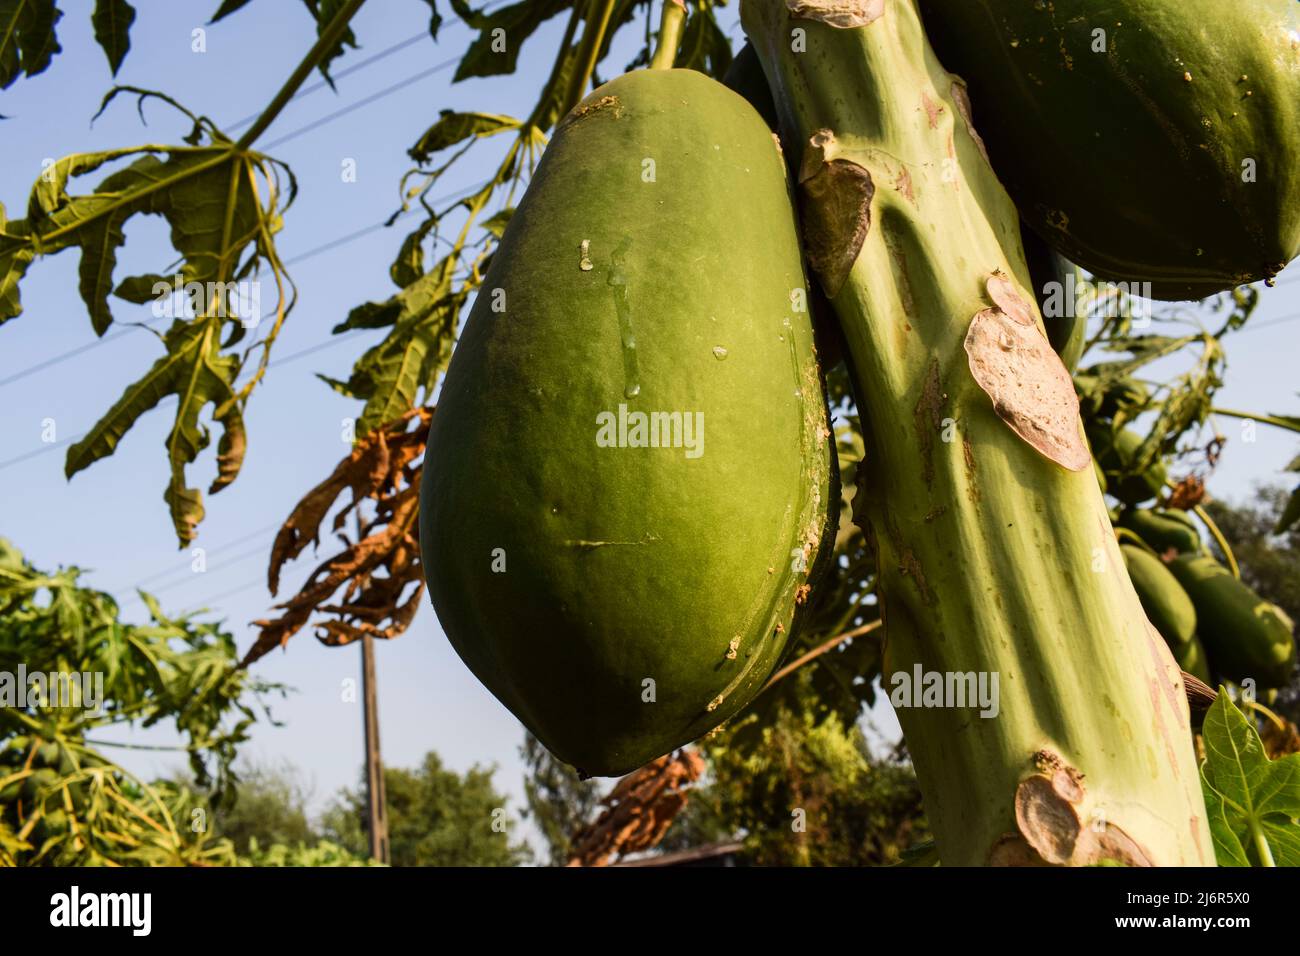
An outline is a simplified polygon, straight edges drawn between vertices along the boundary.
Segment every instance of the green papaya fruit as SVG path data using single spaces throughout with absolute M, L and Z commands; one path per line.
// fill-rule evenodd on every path
M 968 82 L 975 121 L 1000 179 L 1032 226 L 1066 257 L 1104 279 L 1152 284 L 1151 295 L 1164 299 L 1199 299 L 1228 288 L 1275 275 L 1300 252 L 1300 76 L 1300 5 L 1293 0 L 1059 0 L 1014 3 L 1003 0 L 920 0 L 927 32 L 944 66 Z
M 1168 475 L 1162 460 L 1157 459 L 1141 473 L 1134 473 L 1133 469 L 1145 438 L 1133 429 L 1122 429 L 1116 434 L 1103 426 L 1088 430 L 1094 456 L 1106 475 L 1108 493 L 1127 505 L 1136 505 L 1156 497 L 1163 488 Z
M 1202 542 L 1199 530 L 1193 520 L 1185 511 L 1173 509 L 1128 508 L 1119 516 L 1119 525 L 1133 531 L 1156 552 L 1162 555 L 1170 549 L 1186 554 L 1196 554 L 1202 551 Z
M 1122 543 L 1120 549 L 1131 580 L 1149 620 L 1171 648 L 1190 642 L 1196 630 L 1196 611 L 1189 596 L 1160 558 L 1135 545 Z
M 1182 644 L 1171 647 L 1172 653 L 1181 670 L 1197 678 L 1203 682 L 1213 687 L 1213 682 L 1208 663 L 1208 659 L 1203 644 L 1194 634 L 1190 640 Z
M 723 78 L 724 85 L 741 95 L 753 106 L 774 134 L 778 134 L 779 122 L 776 108 L 761 63 L 752 45 L 747 42 L 733 60 Z M 830 304 L 819 286 L 814 283 L 808 286 L 809 309 L 812 315 L 816 346 L 823 370 L 830 370 L 843 362 L 845 352 L 842 333 Z M 787 166 L 793 175 L 798 173 L 793 164 L 798 161 L 798 156 L 787 156 Z
M 421 546 L 430 595 L 448 639 L 470 669 L 554 754 L 589 775 L 620 775 L 698 737 L 746 705 L 777 667 L 810 588 L 831 553 L 839 494 L 825 394 L 815 356 L 803 270 L 784 162 L 763 119 L 739 95 L 696 71 L 652 70 L 627 74 L 595 90 L 560 123 L 502 239 L 449 366 L 431 427 L 421 494 Z
M 1075 295 L 1067 294 L 1074 286 L 1074 266 L 1032 231 L 1021 216 L 1021 238 L 1030 275 L 1043 319 L 1048 340 L 1061 359 L 1068 372 L 1074 373 L 1084 348 L 1087 319 L 1085 312 L 1076 307 Z
M 1205 647 L 1211 669 L 1217 674 L 1237 683 L 1253 678 L 1261 689 L 1286 685 L 1295 663 L 1296 654 L 1292 622 L 1280 608 L 1262 598 L 1244 583 L 1233 577 L 1229 570 L 1207 555 L 1181 555 L 1168 565 L 1169 569 L 1187 592 L 1196 608 L 1199 635 Z

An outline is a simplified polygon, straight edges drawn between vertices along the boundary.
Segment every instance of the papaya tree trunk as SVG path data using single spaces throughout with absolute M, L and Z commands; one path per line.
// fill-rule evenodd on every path
M 913 0 L 743 0 L 742 19 L 776 98 L 787 150 L 796 150 L 805 249 L 845 332 L 868 451 L 858 482 L 854 513 L 877 554 L 886 641 L 884 679 L 901 721 L 944 865 L 1048 864 L 1212 865 L 1214 860 L 1179 667 L 1145 617 L 1126 572 L 1091 464 L 1069 375 L 1045 338 L 1019 238 L 1017 213 L 988 163 L 960 80 L 942 69 L 925 38 Z

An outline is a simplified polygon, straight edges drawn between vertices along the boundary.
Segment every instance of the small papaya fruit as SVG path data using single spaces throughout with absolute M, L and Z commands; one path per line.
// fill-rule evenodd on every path
M 1203 644 L 1197 636 L 1193 635 L 1189 641 L 1171 648 L 1174 659 L 1182 670 L 1213 687 L 1213 682 L 1209 667 L 1208 660 Z
M 1180 555 L 1167 566 L 1187 592 L 1196 608 L 1198 634 L 1203 643 L 1213 672 L 1237 683 L 1253 678 L 1260 688 L 1285 686 L 1295 663 L 1296 654 L 1292 622 L 1281 609 L 1259 596 L 1248 586 L 1234 577 L 1229 570 L 1208 555 Z
M 1128 508 L 1119 516 L 1119 525 L 1134 532 L 1157 553 L 1162 555 L 1170 549 L 1186 554 L 1201 553 L 1202 542 L 1199 530 L 1193 520 L 1184 510 L 1172 509 Z
M 1031 225 L 1067 258 L 1106 280 L 1152 283 L 1151 295 L 1164 299 L 1197 299 L 1278 273 L 1300 248 L 1300 78 L 1300 6 L 1293 0 L 1144 0 L 1021 2 L 1002 0 L 920 0 L 927 34 L 944 65 L 969 83 L 974 119 L 999 177 Z
M 589 775 L 621 775 L 705 733 L 751 701 L 778 665 L 813 582 L 831 552 L 839 494 L 826 399 L 815 354 L 802 261 L 784 161 L 763 119 L 735 92 L 693 70 L 647 70 L 628 74 L 599 87 L 561 121 L 501 241 L 449 365 L 430 431 L 421 494 L 421 547 L 430 596 L 447 637 L 472 672 L 557 756 Z
M 1171 648 L 1190 642 L 1196 630 L 1196 611 L 1188 594 L 1160 559 L 1146 550 L 1131 544 L 1121 543 L 1120 548 L 1131 580 L 1149 620 Z
M 1133 429 L 1122 429 L 1116 434 L 1104 426 L 1089 430 L 1094 457 L 1106 475 L 1108 493 L 1126 505 L 1136 505 L 1156 497 L 1163 489 L 1167 476 L 1164 463 L 1157 458 L 1142 472 L 1134 472 L 1138 454 L 1145 438 Z

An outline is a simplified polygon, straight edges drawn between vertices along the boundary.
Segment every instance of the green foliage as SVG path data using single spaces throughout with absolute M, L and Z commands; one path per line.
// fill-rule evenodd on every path
M 236 768 L 238 781 L 224 792 L 214 792 L 192 785 L 206 799 L 212 836 L 229 841 L 240 857 L 276 852 L 294 847 L 313 847 L 320 840 L 308 816 L 306 806 L 309 794 L 296 768 L 286 762 L 274 765 L 244 764 Z
M 552 756 L 534 735 L 527 733 L 520 750 L 527 772 L 524 781 L 527 806 L 523 817 L 531 819 L 547 844 L 550 865 L 563 866 L 570 860 L 571 838 L 581 825 L 593 819 L 598 811 L 602 787 L 593 781 L 581 779 L 571 767 Z
M 8 88 L 20 75 L 33 76 L 43 72 L 49 65 L 54 54 L 61 52 L 56 35 L 56 25 L 63 15 L 53 0 L 0 0 L 0 25 L 4 26 L 0 34 L 0 89 Z
M 67 453 L 66 472 L 69 477 L 110 454 L 142 415 L 173 395 L 177 400 L 174 423 L 166 441 L 171 477 L 164 494 L 180 544 L 189 543 L 204 513 L 201 491 L 186 485 L 186 468 L 210 442 L 209 429 L 199 421 L 206 407 L 222 430 L 217 457 L 218 473 L 208 492 L 215 493 L 233 482 L 241 468 L 245 451 L 244 404 L 264 370 L 271 346 L 292 303 L 285 300 L 285 276 L 272 240 L 295 190 L 289 169 L 260 154 L 239 148 L 206 119 L 192 115 L 162 95 L 131 89 L 141 98 L 158 97 L 178 107 L 194 122 L 185 146 L 151 145 L 64 157 L 45 171 L 32 188 L 27 218 L 5 222 L 0 209 L 0 324 L 21 312 L 17 285 L 35 258 L 74 248 L 80 249 L 80 291 L 96 333 L 102 336 L 113 321 L 108 299 L 125 223 L 135 215 L 162 215 L 171 227 L 172 242 L 183 263 L 177 275 L 195 314 L 193 318 L 177 317 L 160 339 L 165 352 Z M 246 281 L 256 282 L 263 266 L 268 268 L 278 292 L 273 322 L 264 338 L 242 353 L 231 350 L 260 319 L 232 299 Z M 125 278 L 114 293 L 125 301 L 164 303 L 172 281 L 158 274 Z M 69 195 L 69 180 L 132 158 L 87 194 Z M 244 383 L 237 382 L 255 350 L 262 354 Z M 287 195 L 278 181 L 281 172 L 289 177 Z M 104 100 L 106 106 L 124 88 L 116 88 Z
M 714 840 L 742 834 L 748 859 L 759 865 L 844 866 L 898 863 L 906 847 L 929 838 L 916 781 L 910 766 L 897 760 L 875 757 L 857 724 L 845 725 L 833 710 L 819 720 L 808 672 L 787 680 L 800 686 L 802 707 L 782 704 L 765 724 L 754 713 L 740 718 L 700 743 L 709 761 L 711 783 L 693 790 L 686 809 L 675 825 L 665 847 L 679 846 L 684 832 L 693 840 Z M 749 724 L 757 724 L 757 734 L 747 733 Z
M 238 865 L 258 867 L 357 867 L 382 866 L 376 861 L 325 839 L 309 845 L 301 842 L 293 845 L 274 844 L 263 848 L 257 838 L 252 838 L 248 851 L 238 859 Z
M 6 697 L 0 707 L 0 862 L 63 865 L 216 863 L 233 860 L 231 845 L 212 839 L 205 826 L 190 827 L 203 814 L 200 800 L 186 788 L 169 783 L 145 784 L 105 756 L 97 735 L 117 726 L 171 724 L 184 738 L 191 771 L 200 784 L 219 792 L 230 784 L 230 765 L 256 717 L 249 699 L 276 687 L 256 682 L 234 666 L 237 659 L 234 637 L 216 624 L 166 616 L 152 596 L 141 593 L 152 620 L 139 626 L 119 621 L 117 604 L 109 595 L 79 586 L 76 567 L 47 574 L 32 567 L 12 545 L 0 538 L 0 697 Z M 61 692 L 73 675 L 82 675 L 80 698 L 65 699 L 52 693 L 33 699 L 18 682 L 20 667 L 27 675 L 56 674 Z
M 108 59 L 112 74 L 116 75 L 130 47 L 129 30 L 136 17 L 135 9 L 125 0 L 97 0 L 91 17 L 95 38 L 100 45 Z
M 444 767 L 437 753 L 429 752 L 418 769 L 384 768 L 391 857 L 393 866 L 514 866 L 529 860 L 527 846 L 510 840 L 516 822 L 505 814 L 506 798 L 496 792 L 492 784 L 494 769 L 475 766 L 462 775 Z M 355 791 L 343 791 L 323 820 L 325 837 L 357 855 L 368 855 L 364 785 Z
M 1300 753 L 1269 761 L 1257 731 L 1221 688 L 1218 698 L 1207 713 L 1203 729 L 1206 759 L 1202 766 L 1202 782 L 1217 859 L 1221 866 L 1300 866 Z

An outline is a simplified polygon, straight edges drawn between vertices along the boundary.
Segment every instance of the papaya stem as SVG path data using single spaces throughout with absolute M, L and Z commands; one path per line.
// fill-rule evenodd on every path
M 562 114 L 567 113 L 579 102 L 594 71 L 615 4 L 615 0 L 591 0 L 587 11 L 585 24 L 577 55 L 574 72 L 571 76 L 564 103 Z
M 763 689 L 766 690 L 785 677 L 810 661 L 833 649 L 844 642 L 869 633 L 882 626 L 883 621 L 875 620 L 850 631 L 839 634 L 801 656 L 776 672 Z
M 1276 867 L 1266 836 L 1258 822 L 1252 819 L 1250 825 L 1251 833 L 1260 861 L 1261 867 Z
M 1236 579 L 1241 580 L 1240 568 L 1231 548 L 1222 532 L 1203 505 L 1198 504 L 1192 509 L 1205 526 L 1224 555 L 1230 570 Z
M 296 93 L 301 85 L 339 40 L 353 17 L 366 0 L 347 0 L 288 78 L 272 100 L 236 144 L 237 149 L 246 150 L 271 124 Z
M 664 0 L 661 22 L 656 49 L 649 65 L 649 69 L 671 69 L 674 64 L 686 16 L 684 0 Z
M 1211 408 L 1211 413 L 1246 420 L 1255 421 L 1294 431 L 1300 432 L 1300 423 L 1271 415 L 1260 415 L 1237 410 L 1216 407 Z

